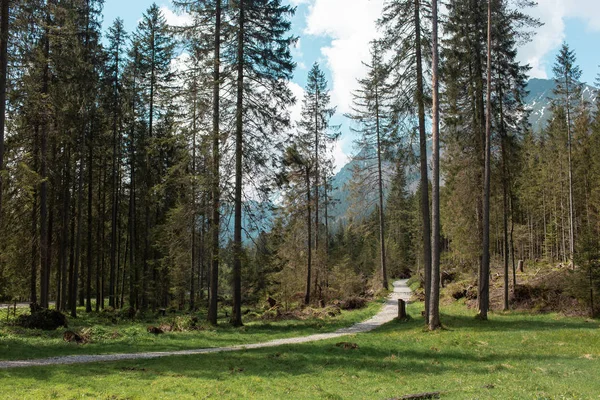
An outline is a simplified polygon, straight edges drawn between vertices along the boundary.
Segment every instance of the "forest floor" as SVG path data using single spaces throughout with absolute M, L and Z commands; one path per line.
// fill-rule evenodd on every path
M 356 323 L 349 327 L 339 329 L 333 332 L 283 338 L 263 342 L 216 347 L 171 351 L 135 352 L 95 355 L 74 355 L 41 359 L 0 361 L 0 369 L 22 367 L 75 364 L 110 361 L 146 359 L 170 356 L 208 354 L 279 346 L 289 344 L 297 344 L 335 338 L 367 332 L 393 320 L 398 314 L 398 299 L 409 300 L 411 296 L 411 290 L 406 286 L 407 279 L 393 282 L 393 290 L 389 295 L 384 305 L 378 313 L 367 320 Z
M 148 333 L 147 326 L 159 326 L 165 324 L 178 324 L 189 325 L 190 316 L 180 313 L 158 317 L 149 314 L 135 320 L 120 318 L 113 313 L 94 313 L 86 314 L 83 309 L 79 309 L 79 318 L 69 318 L 68 330 L 79 333 L 84 333 L 90 339 L 87 344 L 66 343 L 63 339 L 64 328 L 51 331 L 23 328 L 7 323 L 6 309 L 0 311 L 0 362 L 10 360 L 26 360 L 53 357 L 110 354 L 176 351 L 257 343 L 277 339 L 328 333 L 364 321 L 380 311 L 384 298 L 370 303 L 363 309 L 347 311 L 342 310 L 340 315 L 329 316 L 318 309 L 305 309 L 302 318 L 263 319 L 257 318 L 249 314 L 244 317 L 244 326 L 236 329 L 230 325 L 224 312 L 219 313 L 219 327 L 214 327 L 205 322 L 206 318 L 202 313 L 195 314 L 199 321 L 197 327 L 178 332 L 168 332 L 158 335 Z M 17 309 L 17 316 L 21 313 L 29 313 L 28 309 Z M 14 318 L 11 307 L 10 318 Z
M 194 398 L 327 399 L 388 399 L 416 393 L 438 391 L 443 399 L 600 399 L 600 321 L 578 317 L 566 317 L 557 313 L 492 312 L 488 321 L 475 320 L 475 310 L 468 309 L 464 299 L 442 306 L 443 330 L 432 332 L 425 331 L 421 312 L 424 306 L 419 302 L 408 305 L 408 312 L 413 318 L 403 322 L 392 321 L 370 332 L 338 338 L 306 343 L 217 354 L 166 357 L 160 359 L 134 360 L 78 365 L 61 365 L 0 370 L 0 393 L 7 399 L 70 398 L 142 399 L 163 398 L 190 399 Z
M 356 346 L 339 345 L 339 338 L 315 342 L 200 356 L 180 356 L 149 360 L 136 360 L 78 365 L 63 365 L 0 370 L 0 392 L 7 399 L 70 398 L 140 399 L 245 398 L 388 399 L 421 392 L 440 391 L 442 399 L 600 399 L 600 323 L 596 320 L 560 316 L 556 314 L 492 313 L 489 321 L 478 321 L 461 301 L 443 308 L 441 317 L 446 329 L 434 332 L 425 332 L 421 316 L 422 303 L 410 304 L 408 310 L 414 318 L 406 322 L 391 322 L 371 332 L 358 334 L 343 339 Z

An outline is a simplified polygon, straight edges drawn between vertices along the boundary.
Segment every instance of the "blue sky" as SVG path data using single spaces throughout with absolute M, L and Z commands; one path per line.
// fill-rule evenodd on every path
M 344 165 L 352 151 L 353 139 L 343 115 L 348 109 L 357 78 L 361 77 L 364 71 L 361 61 L 368 57 L 368 42 L 376 36 L 374 21 L 379 14 L 384 0 L 286 0 L 299 8 L 293 20 L 293 33 L 301 38 L 293 54 L 298 65 L 293 82 L 293 89 L 297 97 L 301 97 L 308 69 L 315 61 L 320 63 L 329 81 L 332 92 L 332 101 L 339 109 L 333 123 L 342 124 L 342 138 L 332 151 L 338 168 Z M 600 56 L 597 49 L 600 42 L 600 0 L 537 0 L 539 5 L 529 12 L 544 23 L 533 41 L 519 49 L 519 59 L 532 65 L 532 77 L 552 78 L 552 65 L 561 43 L 564 39 L 576 53 L 579 64 L 583 71 L 582 81 L 592 84 L 599 72 Z M 143 13 L 154 1 L 150 0 L 105 0 L 104 13 L 104 24 L 105 30 L 117 16 L 125 21 L 126 30 L 134 31 Z M 172 12 L 171 0 L 156 0 L 157 5 L 162 6 L 170 23 L 176 23 L 182 19 Z M 297 115 L 300 107 L 296 107 L 292 115 Z

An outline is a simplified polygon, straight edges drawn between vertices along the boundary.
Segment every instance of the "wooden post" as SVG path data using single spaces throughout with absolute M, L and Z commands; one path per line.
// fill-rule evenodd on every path
M 524 271 L 524 262 L 523 260 L 519 260 L 518 263 L 518 268 L 519 272 L 523 273 Z
M 398 299 L 398 319 L 401 320 L 406 319 L 407 316 L 406 311 L 406 304 L 404 300 L 400 299 Z

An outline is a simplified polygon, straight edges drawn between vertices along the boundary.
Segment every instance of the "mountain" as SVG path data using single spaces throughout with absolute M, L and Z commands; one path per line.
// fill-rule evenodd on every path
M 551 116 L 551 100 L 555 98 L 553 91 L 555 87 L 554 81 L 549 79 L 540 79 L 534 78 L 529 80 L 527 87 L 529 93 L 525 99 L 528 109 L 531 110 L 529 121 L 536 132 L 542 129 L 547 123 Z M 598 93 L 598 89 L 588 85 L 584 85 L 582 93 L 583 98 L 594 105 Z
M 548 79 L 539 79 L 535 78 L 529 80 L 527 87 L 529 93 L 525 99 L 527 108 L 531 111 L 529 119 L 534 131 L 539 131 L 545 126 L 551 116 L 551 100 L 556 96 L 552 93 L 555 87 L 554 80 Z M 359 165 L 369 162 L 352 159 L 333 177 L 333 190 L 331 194 L 336 201 L 331 207 L 330 214 L 334 221 L 345 218 L 351 205 L 349 185 L 352 177 L 352 172 L 355 167 L 363 167 L 366 165 Z M 414 193 L 418 189 L 419 174 L 417 168 L 411 168 L 407 173 L 407 181 L 410 191 Z M 594 87 L 585 84 L 582 93 L 583 98 L 593 104 L 594 104 L 599 91 Z M 395 170 L 390 162 L 384 163 L 384 179 L 389 182 Z M 370 207 L 364 210 L 363 214 L 367 214 L 373 211 L 374 207 L 374 201 L 368 201 Z M 428 157 L 431 157 L 431 141 L 428 144 Z M 415 155 L 418 151 L 418 147 L 415 147 Z M 375 163 L 374 159 L 371 163 Z
M 352 201 L 349 186 L 355 168 L 363 169 L 374 166 L 376 160 L 373 156 L 374 149 L 370 149 L 358 157 L 353 158 L 336 173 L 332 179 L 332 185 L 333 189 L 330 195 L 334 200 L 329 207 L 328 213 L 331 218 L 330 222 L 335 224 L 348 219 Z M 529 93 L 525 99 L 527 108 L 531 111 L 529 119 L 534 131 L 539 131 L 546 125 L 551 116 L 551 100 L 555 97 L 552 92 L 555 87 L 554 80 L 533 78 L 528 82 L 527 89 Z M 244 219 L 244 225 L 248 230 L 244 240 L 247 242 L 257 235 L 260 230 L 268 230 L 272 224 L 274 216 L 270 207 L 261 207 L 259 203 L 246 204 Z M 406 177 L 409 190 L 414 193 L 418 189 L 419 179 L 419 172 L 417 166 L 406 169 Z M 366 199 L 366 206 L 359 212 L 363 217 L 374 211 L 377 200 L 377 191 L 367 192 Z M 584 99 L 594 104 L 599 91 L 591 86 L 585 84 L 582 94 Z M 383 161 L 384 179 L 388 187 L 395 170 L 394 166 L 391 162 Z M 230 237 L 233 230 L 233 218 L 228 218 L 231 213 L 224 209 L 224 218 L 225 236 Z M 428 142 L 428 157 L 431 158 L 431 142 Z M 418 154 L 418 146 L 414 145 L 414 153 Z M 258 217 L 262 212 L 262 218 Z M 255 227 L 251 231 L 250 227 Z

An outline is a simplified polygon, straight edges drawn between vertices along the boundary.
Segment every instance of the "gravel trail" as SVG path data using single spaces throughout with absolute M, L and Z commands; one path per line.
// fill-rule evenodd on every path
M 115 354 L 97 355 L 82 355 L 64 356 L 38 359 L 7 361 L 0 361 L 0 369 L 23 367 L 61 365 L 99 362 L 156 358 L 169 356 L 186 355 L 192 355 L 214 353 L 273 347 L 289 344 L 297 344 L 341 337 L 370 331 L 392 320 L 397 316 L 398 308 L 398 299 L 409 300 L 411 292 L 407 285 L 407 280 L 398 280 L 393 283 L 394 289 L 379 313 L 369 319 L 347 328 L 343 328 L 331 333 L 315 334 L 309 336 L 279 339 L 260 343 L 230 346 L 226 347 L 196 349 L 175 351 Z

